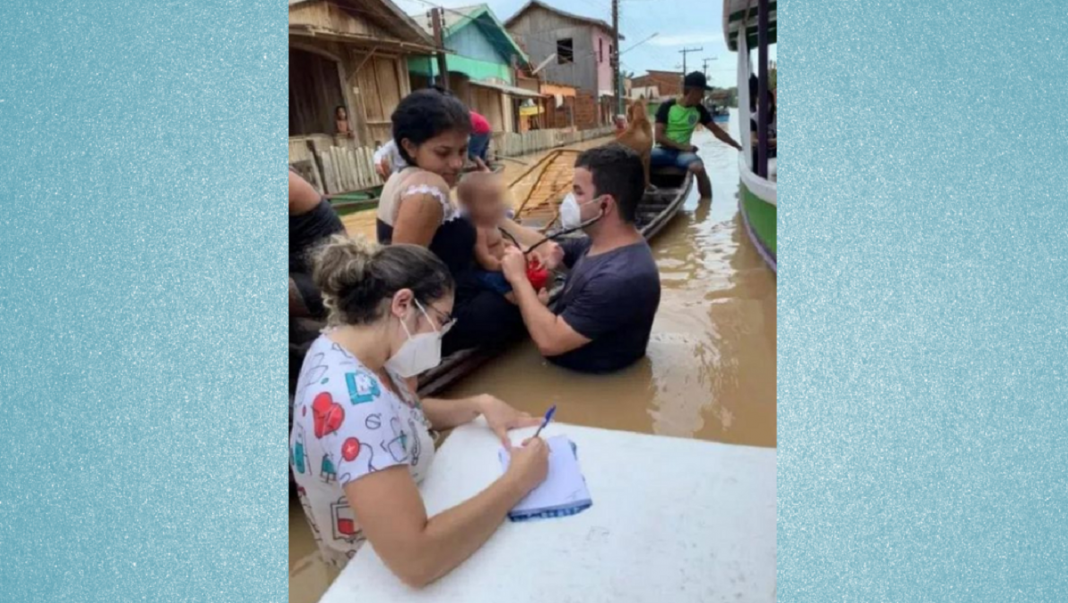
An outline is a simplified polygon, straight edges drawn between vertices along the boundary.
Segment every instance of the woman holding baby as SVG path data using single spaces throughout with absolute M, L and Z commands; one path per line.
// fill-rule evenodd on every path
M 468 109 L 455 97 L 433 89 L 415 91 L 400 102 L 392 117 L 394 142 L 407 167 L 391 175 L 384 188 L 377 214 L 377 236 L 380 244 L 405 243 L 426 247 L 444 262 L 456 282 L 454 317 L 458 320 L 443 342 L 442 355 L 481 345 L 502 343 L 522 332 L 523 322 L 518 308 L 506 298 L 506 293 L 486 285 L 494 280 L 485 273 L 493 271 L 495 253 L 503 248 L 496 226 L 506 228 L 513 236 L 527 245 L 539 239 L 539 235 L 504 218 L 502 201 L 494 192 L 502 187 L 487 180 L 470 189 L 471 195 L 460 200 L 464 208 L 457 208 L 450 200 L 450 190 L 460 182 L 472 126 Z M 541 264 L 551 269 L 559 263 L 562 253 L 554 243 L 539 247 Z

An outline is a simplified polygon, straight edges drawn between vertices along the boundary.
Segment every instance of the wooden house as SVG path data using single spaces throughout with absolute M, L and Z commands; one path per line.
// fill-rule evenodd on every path
M 408 57 L 435 51 L 432 38 L 408 16 L 389 0 L 289 0 L 289 43 L 290 47 L 289 94 L 290 162 L 310 159 L 312 150 L 321 150 L 333 145 L 344 144 L 360 147 L 372 147 L 391 138 L 391 115 L 397 104 L 411 89 L 408 67 Z M 336 136 L 335 112 L 338 106 L 346 107 L 354 139 L 343 139 Z
M 516 132 L 525 129 L 520 123 L 524 106 L 532 104 L 541 97 L 536 85 L 532 87 L 519 73 L 529 72 L 530 62 L 525 52 L 519 47 L 486 4 L 443 10 L 442 38 L 446 53 L 445 58 L 449 90 L 472 109 L 486 117 L 496 132 Z M 431 56 L 411 57 L 408 62 L 413 86 L 417 88 L 428 85 L 440 76 L 435 58 Z M 414 16 L 429 36 L 432 32 L 432 21 L 429 12 Z
M 585 17 L 557 9 L 537 0 L 531 0 L 504 23 L 508 31 L 529 54 L 531 62 L 539 66 L 545 63 L 540 72 L 546 80 L 571 86 L 598 99 L 615 96 L 613 81 L 612 58 L 614 49 L 611 26 L 601 20 Z

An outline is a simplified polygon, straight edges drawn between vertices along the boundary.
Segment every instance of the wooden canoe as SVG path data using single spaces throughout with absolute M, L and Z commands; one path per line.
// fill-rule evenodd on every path
M 576 152 L 567 149 L 552 152 L 513 181 L 510 185 L 517 208 L 516 217 L 518 221 L 539 230 L 549 229 L 558 217 L 559 203 L 570 189 Z M 646 193 L 638 209 L 637 223 L 646 240 L 652 240 L 679 212 L 693 185 L 693 174 L 674 169 L 658 170 L 654 169 L 650 177 L 657 189 Z M 440 365 L 420 376 L 418 390 L 419 396 L 432 396 L 438 394 L 501 352 L 499 348 L 482 347 L 460 351 L 445 358 Z M 290 387 L 291 407 L 297 378 L 307 349 L 322 327 L 322 323 L 304 319 L 290 319 Z M 562 275 L 559 276 L 551 304 L 561 291 Z

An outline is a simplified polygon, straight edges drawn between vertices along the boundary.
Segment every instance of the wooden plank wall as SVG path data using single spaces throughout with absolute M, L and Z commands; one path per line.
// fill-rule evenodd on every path
M 289 9 L 289 25 L 305 25 L 329 30 L 342 33 L 383 38 L 393 38 L 389 33 L 372 23 L 358 16 L 345 11 L 335 4 L 323 1 L 303 3 Z
M 533 63 L 538 64 L 557 51 L 557 40 L 571 38 L 573 43 L 574 62 L 569 64 L 560 64 L 555 60 L 545 67 L 541 75 L 545 80 L 574 86 L 593 94 L 598 94 L 598 67 L 597 58 L 593 44 L 593 26 L 582 24 L 552 12 L 539 8 L 535 8 L 528 11 L 507 30 L 523 46 Z
M 335 130 L 334 111 L 337 106 L 346 104 L 340 84 L 336 63 L 320 55 L 291 47 L 289 54 L 290 63 L 289 78 L 289 136 L 316 134 L 333 134 Z
M 505 121 L 505 117 L 503 112 L 502 99 L 503 93 L 496 90 L 475 86 L 471 86 L 470 90 L 473 101 L 472 106 L 473 110 L 484 116 L 491 125 L 494 131 L 499 132 L 510 130 Z
M 290 135 L 301 135 L 317 133 L 330 134 L 334 132 L 333 112 L 336 106 L 343 104 L 349 106 L 350 124 L 356 134 L 358 145 L 371 146 L 375 141 L 384 142 L 391 137 L 390 117 L 399 100 L 411 92 L 406 57 L 387 51 L 356 45 L 327 42 L 304 36 L 291 36 L 290 97 Z M 397 36 L 392 35 L 376 25 L 329 2 L 308 2 L 289 8 L 290 25 L 306 25 L 344 33 L 395 40 Z M 306 51 L 309 47 L 323 52 L 325 56 Z M 302 50 L 292 48 L 294 44 L 306 48 Z M 327 56 L 335 57 L 338 61 L 330 60 Z
M 399 57 L 382 56 L 374 55 L 369 58 L 367 52 L 353 52 L 352 57 L 351 70 L 359 68 L 359 72 L 349 78 L 357 92 L 354 94 L 362 108 L 363 127 L 362 138 L 365 145 L 373 145 L 376 141 L 383 143 L 391 138 L 392 126 L 390 117 L 402 98 L 411 92 L 406 61 Z

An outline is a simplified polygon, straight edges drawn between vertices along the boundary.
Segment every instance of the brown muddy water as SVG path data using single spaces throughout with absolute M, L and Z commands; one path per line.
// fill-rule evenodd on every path
M 708 132 L 700 131 L 693 138 L 712 178 L 713 200 L 700 200 L 695 186 L 678 217 L 651 242 L 661 273 L 662 296 L 646 359 L 627 370 L 610 376 L 583 376 L 560 369 L 544 361 L 530 342 L 520 344 L 460 382 L 442 398 L 489 393 L 533 414 L 541 414 L 554 403 L 558 408 L 555 420 L 582 425 L 762 447 L 776 447 L 776 280 L 748 239 L 738 211 L 738 152 L 716 141 Z M 290 503 L 290 602 L 316 602 L 334 577 L 316 558 L 316 546 L 297 500 Z M 521 165 L 509 164 L 504 178 L 523 172 Z M 737 139 L 736 113 L 732 113 L 730 132 Z

